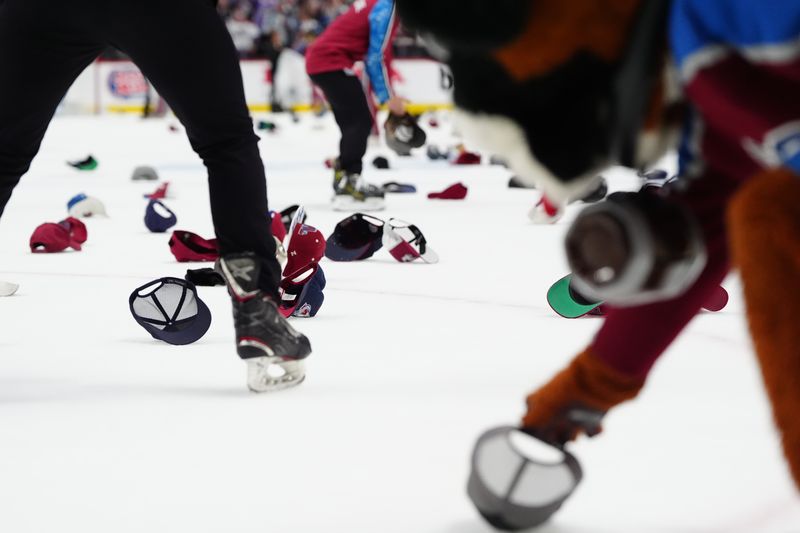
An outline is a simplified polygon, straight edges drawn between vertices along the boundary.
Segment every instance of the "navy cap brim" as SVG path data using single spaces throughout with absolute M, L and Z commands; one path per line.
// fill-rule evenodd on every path
M 343 262 L 361 260 L 371 257 L 376 251 L 382 247 L 381 238 L 356 248 L 346 248 L 339 243 L 336 234 L 327 240 L 325 255 L 327 258 L 333 261 Z

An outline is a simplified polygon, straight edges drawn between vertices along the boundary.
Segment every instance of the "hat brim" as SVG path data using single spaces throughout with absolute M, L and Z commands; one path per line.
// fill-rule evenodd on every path
M 343 247 L 338 241 L 337 237 L 334 235 L 326 242 L 325 257 L 333 261 L 340 262 L 344 262 L 362 260 L 369 258 L 378 250 L 383 246 L 380 237 L 364 245 L 354 248 Z
M 204 336 L 208 330 L 212 320 L 210 310 L 202 300 L 195 293 L 195 298 L 197 305 L 197 313 L 189 326 L 180 330 L 174 331 L 167 329 L 160 329 L 134 315 L 135 320 L 156 339 L 174 345 L 187 345 L 195 342 Z
M 581 301 L 578 296 L 570 288 L 571 274 L 560 279 L 551 286 L 547 293 L 547 302 L 556 313 L 565 318 L 578 318 L 587 314 L 602 305 L 602 301 L 593 302 L 586 300 Z

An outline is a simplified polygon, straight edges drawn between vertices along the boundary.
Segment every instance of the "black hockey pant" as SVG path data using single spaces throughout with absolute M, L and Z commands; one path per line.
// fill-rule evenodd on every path
M 322 90 L 332 109 L 336 121 L 341 131 L 340 152 L 339 159 L 340 167 L 347 172 L 361 174 L 363 167 L 363 158 L 366 152 L 368 141 L 373 125 L 373 120 L 362 85 L 357 77 L 342 70 L 315 74 L 311 76 L 312 81 Z
M 208 171 L 212 218 L 222 254 L 254 251 L 262 262 L 260 287 L 276 298 L 280 272 L 268 219 L 266 180 L 245 98 L 237 55 L 228 32 L 209 0 L 2 0 L 0 4 L 0 216 L 22 175 L 26 173 L 57 107 L 74 80 L 109 44 L 128 54 L 162 95 L 186 128 L 192 146 L 202 159 Z

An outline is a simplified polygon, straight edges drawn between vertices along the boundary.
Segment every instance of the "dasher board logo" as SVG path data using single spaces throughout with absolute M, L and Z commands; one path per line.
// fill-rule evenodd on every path
M 139 70 L 115 70 L 110 73 L 108 79 L 108 85 L 112 94 L 121 98 L 127 99 L 144 97 L 147 93 L 148 89 L 148 85 L 143 75 Z

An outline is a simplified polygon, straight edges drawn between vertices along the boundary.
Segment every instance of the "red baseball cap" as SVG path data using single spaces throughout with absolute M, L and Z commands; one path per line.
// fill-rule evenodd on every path
M 170 182 L 165 182 L 157 188 L 153 193 L 143 195 L 145 198 L 153 200 L 159 200 L 166 199 L 168 193 Z
M 320 260 L 324 255 L 326 247 L 326 240 L 322 233 L 314 227 L 300 223 L 295 226 L 289 241 L 287 250 L 288 260 L 283 272 L 284 277 L 297 282 L 311 277 L 316 272 Z
M 84 223 L 78 219 L 73 217 L 69 217 L 59 222 L 59 225 L 64 226 L 70 233 L 73 240 L 80 244 L 85 243 L 88 237 L 87 229 Z
M 214 261 L 219 258 L 219 253 L 218 244 L 216 239 L 205 239 L 191 232 L 179 230 L 175 230 L 172 235 L 169 241 L 170 250 L 178 262 L 191 262 Z
M 73 236 L 68 228 L 63 225 L 54 223 L 44 223 L 37 227 L 34 231 L 30 239 L 30 248 L 33 253 L 54 253 L 61 252 L 70 247 L 77 251 L 81 251 L 81 243 Z
M 444 190 L 440 192 L 433 192 L 428 194 L 428 198 L 431 199 L 459 200 L 464 199 L 467 195 L 468 189 L 463 183 L 459 182 L 448 187 Z
M 480 154 L 475 153 L 464 150 L 451 162 L 455 165 L 477 165 L 481 163 L 481 158 Z
M 269 214 L 271 218 L 271 228 L 273 236 L 279 241 L 281 242 L 285 239 L 287 232 L 286 228 L 283 223 L 282 217 L 280 213 L 274 211 L 270 211 Z

